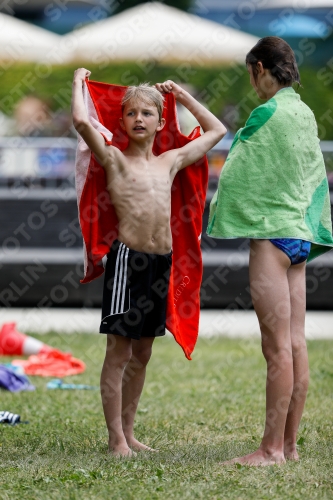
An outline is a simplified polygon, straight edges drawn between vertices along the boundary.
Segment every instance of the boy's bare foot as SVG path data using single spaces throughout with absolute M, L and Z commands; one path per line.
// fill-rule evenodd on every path
M 132 439 L 127 441 L 129 447 L 134 450 L 139 451 L 145 451 L 154 452 L 158 452 L 158 450 L 152 448 L 138 441 L 137 439 L 133 438 Z
M 269 454 L 260 449 L 250 454 L 227 461 L 223 462 L 222 465 L 227 465 L 238 464 L 252 466 L 269 466 L 278 464 L 282 464 L 286 462 L 284 455 L 280 453 Z

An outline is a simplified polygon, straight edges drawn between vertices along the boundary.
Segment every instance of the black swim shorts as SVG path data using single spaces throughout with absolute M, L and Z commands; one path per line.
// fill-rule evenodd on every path
M 103 294 L 102 317 L 100 328 L 100 333 L 115 334 L 138 340 L 142 337 L 150 337 L 161 336 L 165 334 L 166 311 L 167 298 L 172 257 L 172 252 L 163 255 L 144 253 L 130 249 L 124 244 L 116 240 L 107 256 L 105 271 Z

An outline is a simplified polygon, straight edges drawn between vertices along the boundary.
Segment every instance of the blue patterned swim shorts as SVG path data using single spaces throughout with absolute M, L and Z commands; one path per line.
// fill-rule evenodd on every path
M 274 245 L 285 253 L 290 259 L 292 265 L 298 264 L 305 261 L 308 257 L 310 252 L 311 247 L 311 243 L 300 239 L 295 239 L 286 238 L 282 239 L 269 239 Z

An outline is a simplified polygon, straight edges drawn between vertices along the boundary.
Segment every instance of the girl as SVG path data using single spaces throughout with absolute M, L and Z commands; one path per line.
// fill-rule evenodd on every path
M 237 132 L 221 174 L 218 189 L 211 202 L 210 217 L 207 233 L 213 237 L 223 238 L 244 237 L 251 239 L 249 270 L 251 294 L 261 331 L 263 354 L 267 363 L 266 406 L 266 417 L 264 434 L 258 450 L 248 455 L 227 462 L 251 465 L 268 465 L 285 462 L 285 459 L 298 460 L 296 437 L 304 406 L 308 387 L 308 359 L 304 332 L 305 314 L 305 263 L 333 247 L 329 192 L 324 163 L 320 148 L 314 115 L 291 86 L 295 82 L 300 84 L 300 78 L 293 51 L 285 41 L 277 37 L 267 37 L 260 40 L 245 57 L 251 84 L 258 96 L 266 102 L 252 112 L 245 126 Z

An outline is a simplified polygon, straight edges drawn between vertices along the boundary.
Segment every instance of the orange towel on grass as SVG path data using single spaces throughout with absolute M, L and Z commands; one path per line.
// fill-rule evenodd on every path
M 167 305 L 167 327 L 183 349 L 186 356 L 190 360 L 198 335 L 200 304 L 200 289 L 202 277 L 202 259 L 200 245 L 202 221 L 208 178 L 208 164 L 206 156 L 194 164 L 180 171 L 175 177 L 172 188 L 171 227 L 173 239 L 173 256 Z M 108 252 L 117 234 L 118 220 L 106 189 L 105 171 L 98 163 L 81 137 L 79 137 L 76 161 L 76 183 L 78 202 L 79 218 L 84 242 L 85 264 L 83 283 L 88 283 L 102 274 L 104 270 L 101 260 Z M 86 81 L 84 88 L 84 98 L 89 118 L 94 127 L 104 136 L 106 142 L 124 150 L 129 142 L 127 136 L 120 127 L 119 120 L 121 113 L 121 101 L 127 87 L 91 81 Z M 166 120 L 166 125 L 156 136 L 153 149 L 155 156 L 168 150 L 181 147 L 200 136 L 199 126 L 187 137 L 180 132 L 177 118 L 176 105 L 173 94 L 166 94 L 163 116 Z
M 13 360 L 12 364 L 16 366 L 22 366 L 24 370 L 25 374 L 42 376 L 61 377 L 78 374 L 85 371 L 85 363 L 79 359 L 75 358 L 69 353 L 64 353 L 56 349 L 54 349 L 48 352 L 36 355 L 32 355 L 26 360 Z

